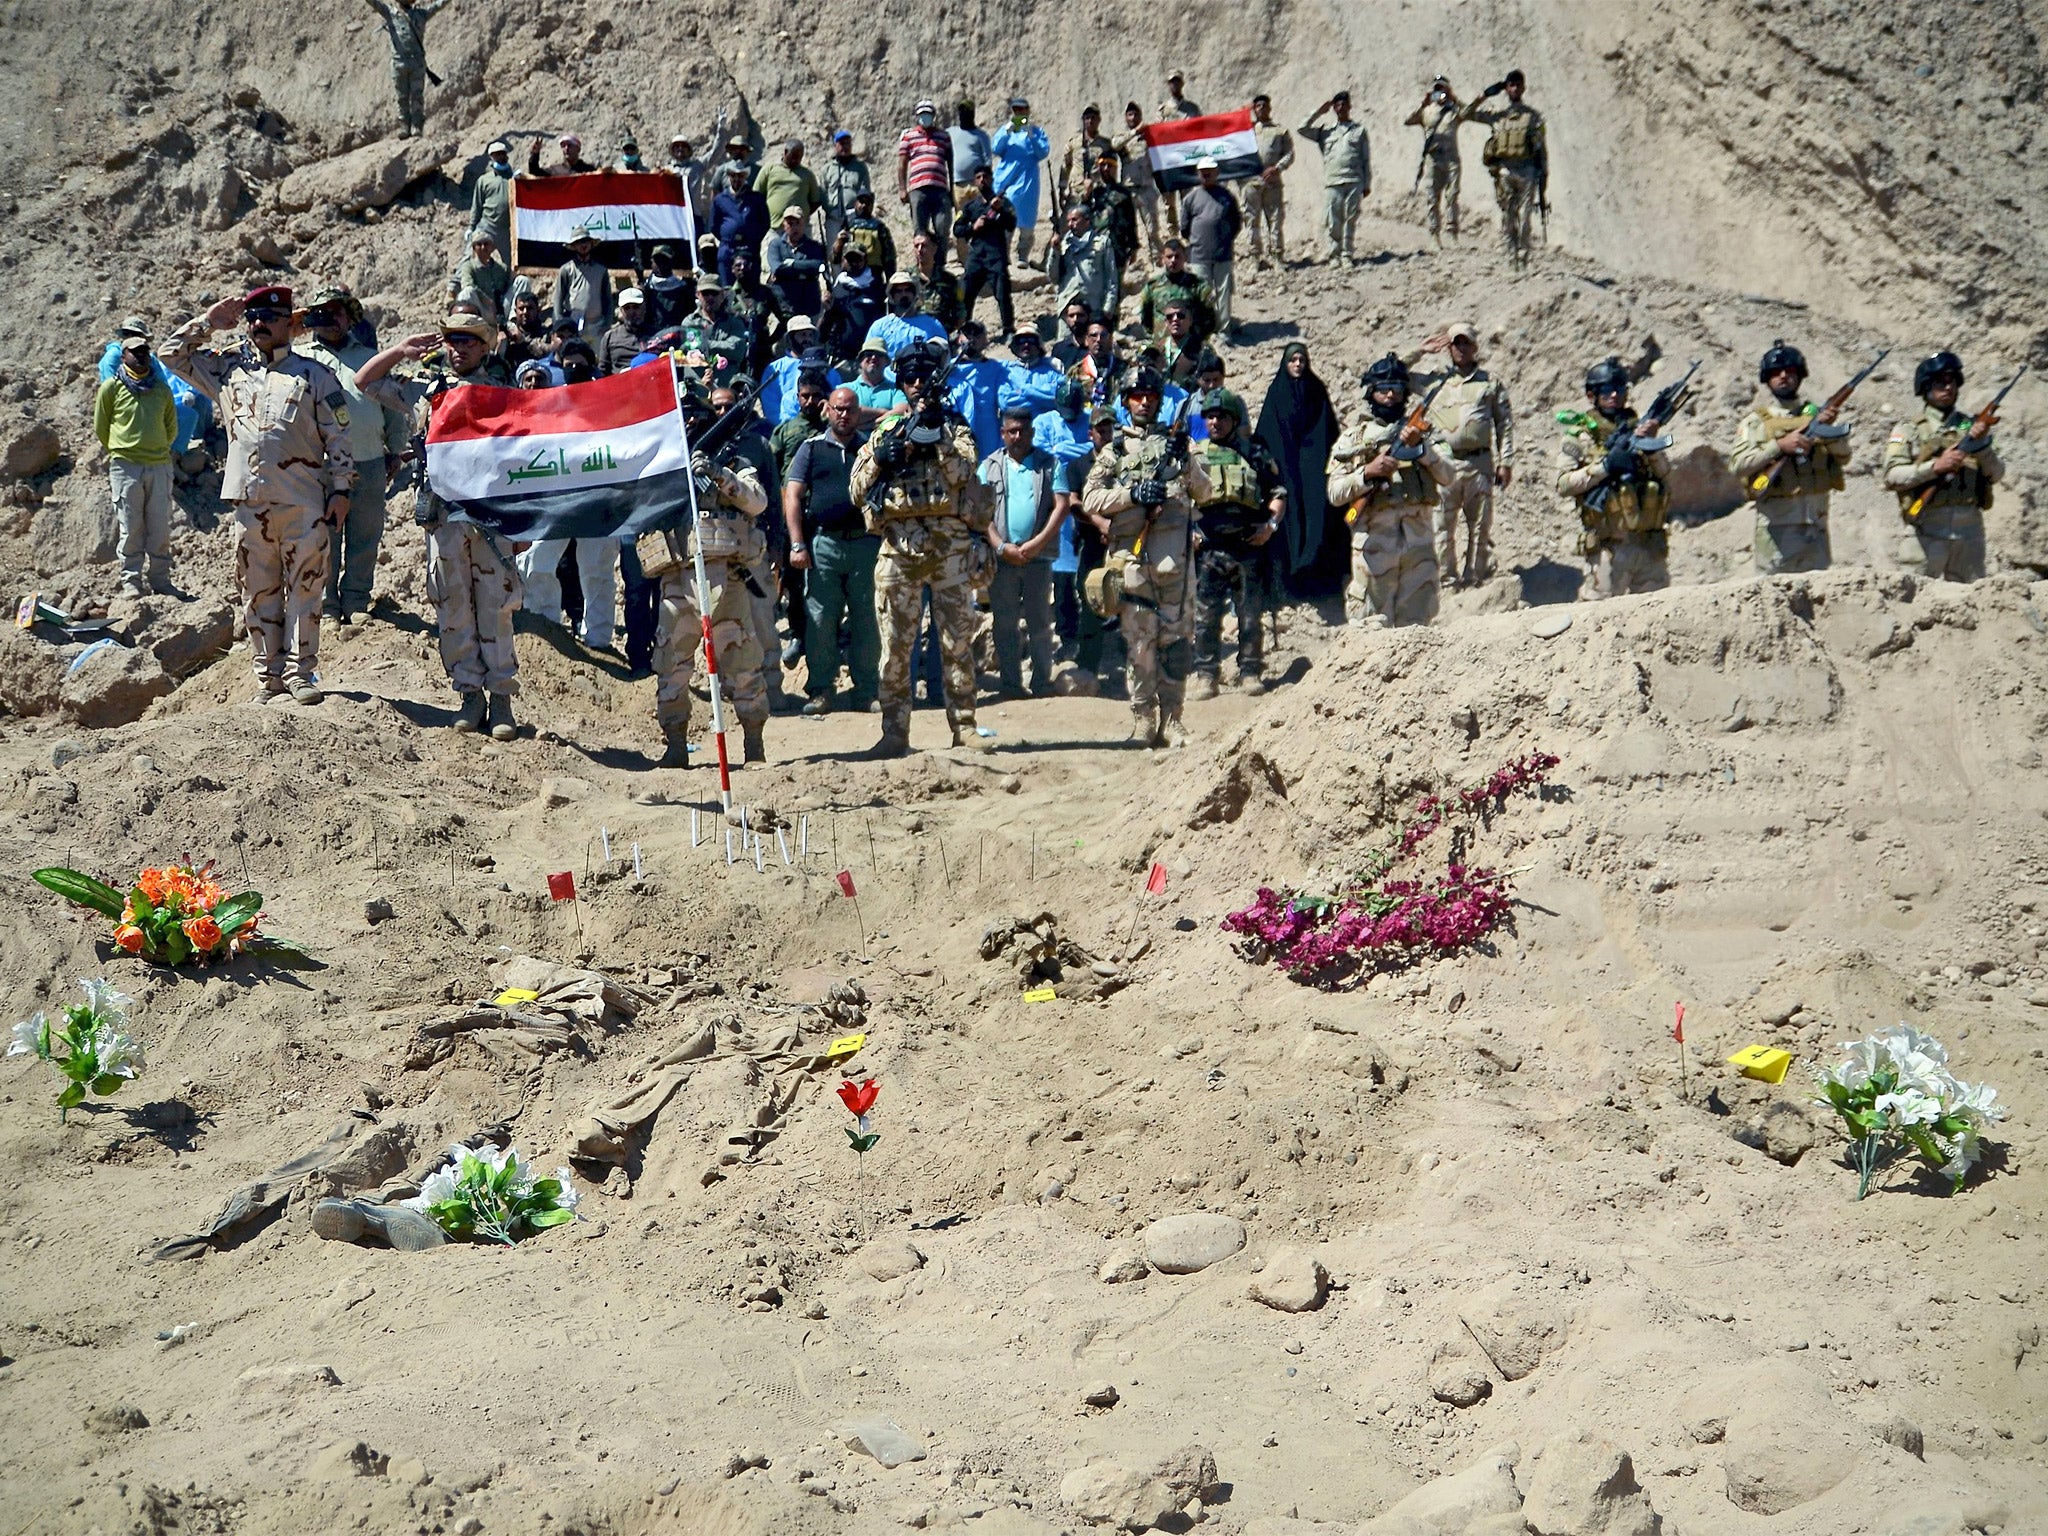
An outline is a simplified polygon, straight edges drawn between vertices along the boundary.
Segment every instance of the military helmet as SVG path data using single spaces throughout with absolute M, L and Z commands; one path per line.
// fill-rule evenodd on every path
M 714 411 L 709 395 L 703 384 L 693 377 L 685 381 L 680 392 L 681 409 L 686 421 L 698 422 L 713 415 Z
M 1941 350 L 1927 357 L 1916 366 L 1914 377 L 1914 390 L 1916 395 L 1924 399 L 1936 380 L 1946 376 L 1954 378 L 1959 386 L 1964 382 L 1963 366 L 1959 357 L 1951 351 Z
M 926 384 L 939 377 L 944 372 L 946 352 L 943 344 L 933 341 L 926 344 L 912 346 L 894 361 L 898 387 L 906 387 L 912 384 Z
M 1797 373 L 1802 380 L 1808 376 L 1809 370 L 1802 353 L 1781 339 L 1774 339 L 1770 348 L 1763 354 L 1759 367 L 1759 381 L 1767 383 L 1773 374 L 1788 369 Z
M 1381 389 L 1397 389 L 1407 393 L 1411 386 L 1411 376 L 1408 368 L 1395 353 L 1390 352 L 1366 368 L 1361 380 L 1361 387 L 1368 393 Z
M 1244 422 L 1246 413 L 1244 403 L 1238 395 L 1228 389 L 1219 388 L 1208 391 L 1201 401 L 1201 413 L 1205 416 L 1214 413 L 1227 413 L 1240 423 Z
M 1121 396 L 1127 398 L 1134 394 L 1148 393 L 1163 399 L 1166 381 L 1160 371 L 1150 366 L 1142 366 L 1132 371 L 1121 391 Z
M 1597 396 L 1602 393 L 1618 390 L 1625 393 L 1629 389 L 1630 381 L 1627 372 L 1617 356 L 1611 356 L 1587 370 L 1584 380 L 1585 391 L 1590 396 Z

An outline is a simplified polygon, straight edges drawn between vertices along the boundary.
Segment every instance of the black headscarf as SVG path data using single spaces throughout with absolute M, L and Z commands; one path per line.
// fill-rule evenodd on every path
M 1288 345 L 1264 401 L 1254 436 L 1276 459 L 1289 496 L 1282 531 L 1285 550 L 1277 564 L 1286 583 L 1303 595 L 1320 595 L 1332 565 L 1331 544 L 1339 547 L 1335 562 L 1339 586 L 1348 563 L 1343 525 L 1330 517 L 1327 495 L 1327 466 L 1340 427 L 1325 385 L 1309 367 L 1298 380 L 1290 375 L 1286 365 L 1297 353 L 1307 358 L 1307 346 L 1297 341 Z

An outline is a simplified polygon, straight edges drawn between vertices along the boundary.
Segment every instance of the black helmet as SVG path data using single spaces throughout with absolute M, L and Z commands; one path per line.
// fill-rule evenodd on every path
M 894 366 L 898 387 L 906 387 L 911 384 L 928 384 L 944 372 L 946 354 L 943 345 L 935 342 L 912 346 L 896 359 Z
M 1626 370 L 1617 356 L 1611 356 L 1587 370 L 1584 381 L 1585 390 L 1588 395 L 1597 397 L 1601 393 L 1619 390 L 1625 393 L 1629 389 L 1630 381 Z
M 1915 395 L 1924 399 L 1935 381 L 1943 377 L 1953 377 L 1959 387 L 1965 381 L 1961 359 L 1951 351 L 1943 350 L 1930 355 L 1916 366 L 1914 377 Z
M 1796 372 L 1802 381 L 1808 376 L 1809 370 L 1802 353 L 1781 339 L 1775 339 L 1769 349 L 1763 354 L 1759 367 L 1759 381 L 1767 383 L 1773 374 L 1788 369 Z
M 1409 369 L 1396 354 L 1390 352 L 1366 368 L 1361 380 L 1361 387 L 1368 393 L 1376 389 L 1399 389 L 1405 393 L 1410 389 L 1411 381 Z
M 1132 371 L 1121 391 L 1121 396 L 1126 398 L 1133 394 L 1146 393 L 1163 398 L 1166 380 L 1160 371 L 1150 366 L 1142 366 Z
M 680 407 L 685 420 L 695 425 L 716 415 L 708 393 L 702 384 L 693 377 L 685 381 L 680 392 Z

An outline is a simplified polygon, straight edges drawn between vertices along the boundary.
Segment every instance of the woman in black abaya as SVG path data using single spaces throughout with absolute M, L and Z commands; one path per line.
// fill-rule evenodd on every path
M 1341 593 L 1348 578 L 1350 559 L 1348 531 L 1339 516 L 1333 516 L 1326 495 L 1328 461 L 1340 428 L 1326 388 L 1311 368 L 1307 346 L 1297 341 L 1285 349 L 1280 367 L 1266 394 L 1254 436 L 1274 455 L 1287 489 L 1287 507 L 1278 548 L 1274 549 L 1275 573 L 1286 591 L 1297 599 L 1313 601 Z

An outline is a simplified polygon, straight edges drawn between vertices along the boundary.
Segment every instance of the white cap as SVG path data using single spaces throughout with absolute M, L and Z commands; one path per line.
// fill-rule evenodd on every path
M 789 332 L 808 331 L 815 331 L 817 327 L 815 321 L 806 315 L 798 314 L 790 319 L 786 328 Z
M 644 291 L 637 287 L 624 289 L 618 296 L 617 302 L 620 307 L 630 304 L 642 304 L 646 303 Z
M 1219 170 L 1218 162 L 1212 157 L 1206 156 L 1196 161 L 1195 168 L 1198 172 L 1204 170 Z

